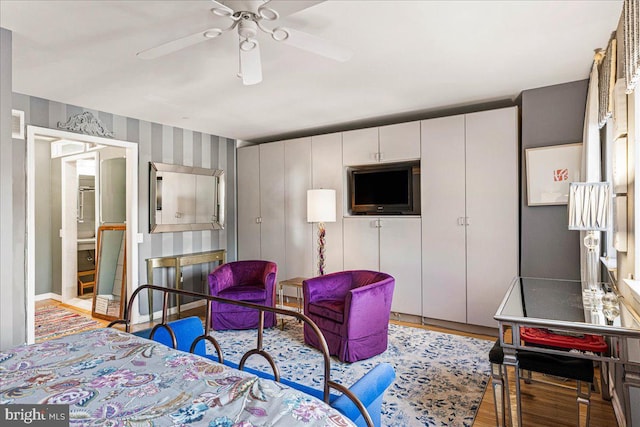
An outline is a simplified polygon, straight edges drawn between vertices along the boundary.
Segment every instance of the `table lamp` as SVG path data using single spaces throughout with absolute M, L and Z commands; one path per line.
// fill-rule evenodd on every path
M 332 189 L 311 189 L 307 191 L 307 222 L 318 222 L 318 273 L 320 276 L 324 275 L 325 229 L 324 222 L 336 222 L 336 191 Z
M 587 260 L 586 280 L 589 290 L 597 290 L 597 277 L 599 236 L 594 232 L 607 230 L 610 222 L 610 211 L 609 207 L 611 190 L 610 184 L 606 182 L 596 182 L 594 183 L 571 183 L 569 190 L 568 213 L 568 229 L 574 230 L 588 231 L 583 243 L 587 249 Z

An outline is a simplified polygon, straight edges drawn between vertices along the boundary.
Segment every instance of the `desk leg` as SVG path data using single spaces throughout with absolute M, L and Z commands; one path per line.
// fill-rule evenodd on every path
M 181 289 L 182 277 L 182 273 L 179 259 L 176 259 L 175 276 L 175 289 L 179 290 Z M 179 319 L 181 318 L 180 295 L 176 293 L 175 297 L 177 312 L 177 318 Z
M 148 288 L 147 294 L 148 292 L 148 307 L 149 321 L 153 323 L 153 290 L 149 289 Z M 153 284 L 153 267 L 149 261 L 147 261 L 147 284 Z
M 503 347 L 505 371 L 510 367 L 515 367 L 515 383 L 516 395 L 512 405 L 507 406 L 511 409 L 510 419 L 512 427 L 522 427 L 522 420 L 520 386 L 519 364 L 517 359 L 516 350 L 511 348 L 507 348 Z M 510 393 L 505 396 L 505 398 L 511 400 Z
M 279 301 L 280 308 L 283 308 L 284 306 L 284 301 L 283 288 L 282 284 L 279 283 L 278 285 Z M 284 317 L 282 316 L 280 316 L 281 320 L 281 330 L 284 330 Z

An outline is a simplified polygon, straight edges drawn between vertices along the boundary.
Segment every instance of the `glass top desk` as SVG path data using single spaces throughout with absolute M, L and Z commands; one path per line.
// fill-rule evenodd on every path
M 520 277 L 515 277 L 494 317 L 499 323 L 500 338 L 504 353 L 504 365 L 518 367 L 517 350 L 524 350 L 563 355 L 567 355 L 566 350 L 561 349 L 529 345 L 522 339 L 521 328 L 528 327 L 545 329 L 555 334 L 573 337 L 582 337 L 586 335 L 595 335 L 603 337 L 609 345 L 609 350 L 603 353 L 585 352 L 572 352 L 570 356 L 640 367 L 640 331 L 629 318 L 630 311 L 625 305 L 623 298 L 619 298 L 619 316 L 609 316 L 610 320 L 605 317 L 601 298 L 592 294 L 581 281 Z M 520 417 L 512 417 L 513 425 L 521 425 Z M 514 408 L 519 414 L 521 408 Z

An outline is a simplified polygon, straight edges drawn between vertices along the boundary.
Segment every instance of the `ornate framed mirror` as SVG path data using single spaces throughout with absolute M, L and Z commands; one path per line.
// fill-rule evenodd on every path
M 150 162 L 150 233 L 220 229 L 224 228 L 225 216 L 225 177 L 224 170 L 193 167 Z

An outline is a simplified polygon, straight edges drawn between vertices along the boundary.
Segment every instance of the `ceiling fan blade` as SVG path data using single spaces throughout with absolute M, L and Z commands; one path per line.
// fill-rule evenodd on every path
M 270 0 L 259 7 L 259 9 L 266 8 L 274 10 L 278 13 L 279 17 L 284 17 L 313 6 L 317 4 L 326 1 L 324 0 L 298 0 L 294 1 L 290 0 Z
M 327 40 L 318 37 L 305 32 L 288 28 L 274 28 L 274 34 L 281 34 L 281 31 L 285 31 L 289 35 L 282 42 L 295 47 L 338 61 L 343 62 L 348 61 L 352 56 L 352 52 L 344 47 Z
M 260 53 L 260 49 L 257 40 L 252 40 L 248 41 L 241 41 L 240 54 L 240 72 L 244 85 L 251 85 L 259 83 L 262 81 L 262 75 Z M 256 44 L 252 49 L 246 50 L 242 48 L 242 44 L 247 42 Z
M 234 10 L 227 6 L 217 1 L 213 0 L 211 0 L 214 9 L 218 9 L 226 12 L 230 15 L 234 14 Z
M 142 51 L 137 53 L 136 56 L 142 59 L 154 59 L 174 52 L 182 49 L 210 39 L 210 37 L 206 37 L 204 34 L 210 31 L 216 32 L 221 29 L 214 28 L 202 31 L 165 43 L 159 45 Z

